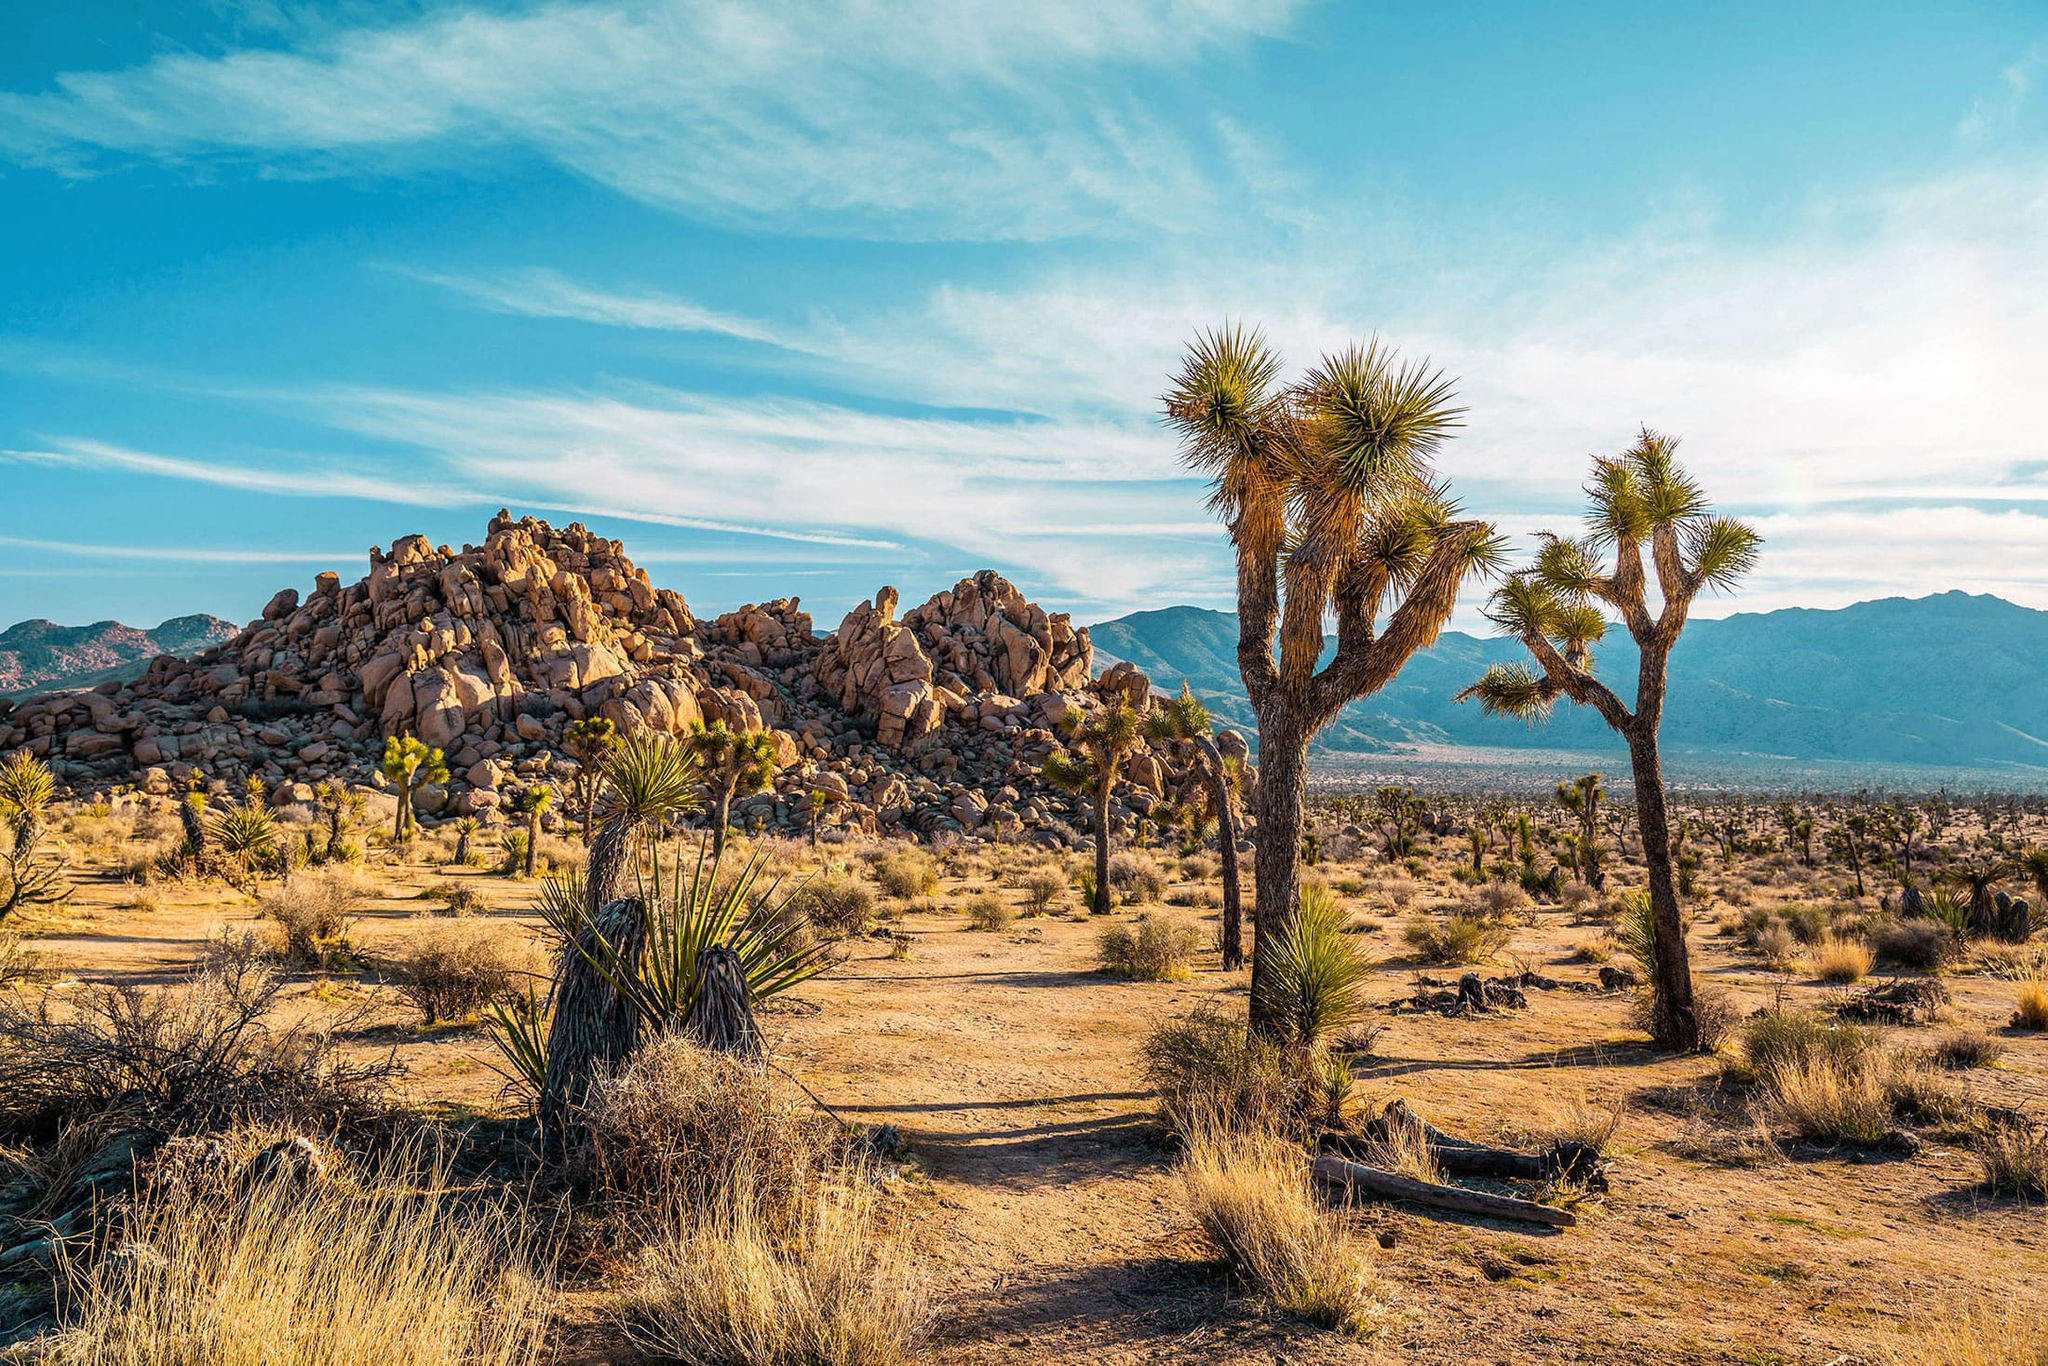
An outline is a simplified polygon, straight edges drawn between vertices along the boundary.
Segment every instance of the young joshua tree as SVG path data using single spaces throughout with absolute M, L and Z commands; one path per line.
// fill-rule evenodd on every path
M 1110 801 L 1126 761 L 1138 745 L 1144 727 L 1133 708 L 1121 703 L 1107 707 L 1094 720 L 1080 721 L 1078 713 L 1071 713 L 1065 727 L 1071 747 L 1055 750 L 1044 762 L 1045 776 L 1062 789 L 1091 796 L 1095 844 L 1095 874 L 1090 913 L 1107 914 L 1111 908 L 1108 870 L 1111 844 Z
M 523 857 L 523 874 L 529 878 L 534 877 L 541 823 L 544 813 L 553 800 L 553 790 L 544 784 L 536 784 L 522 790 L 514 801 L 515 810 L 525 817 L 527 837 Z
M 711 806 L 713 859 L 722 856 L 725 847 L 733 797 L 765 790 L 772 782 L 777 768 L 777 747 L 774 736 L 765 731 L 733 730 L 722 720 L 694 726 L 686 744 L 703 771 Z
M 1265 984 L 1273 969 L 1267 950 L 1296 912 L 1308 747 L 1348 702 L 1381 690 L 1415 652 L 1434 642 L 1455 606 L 1462 582 L 1498 563 L 1501 545 L 1488 523 L 1460 519 L 1443 486 L 1433 480 L 1429 459 L 1460 421 L 1449 380 L 1423 363 L 1401 363 L 1375 341 L 1331 356 L 1293 383 L 1281 383 L 1279 358 L 1256 332 L 1227 327 L 1193 342 L 1165 400 L 1166 417 L 1180 434 L 1182 461 L 1211 479 L 1211 505 L 1225 524 L 1238 561 L 1239 671 L 1258 719 L 1259 779 L 1254 800 L 1256 897 L 1251 1026 L 1254 1034 L 1276 1038 L 1285 1032 Z M 1320 670 L 1326 616 L 1335 614 L 1337 646 Z
M 1240 874 L 1237 859 L 1237 829 L 1233 791 L 1236 779 L 1214 739 L 1210 714 L 1184 683 L 1182 693 L 1147 715 L 1146 736 L 1155 742 L 1185 748 L 1194 752 L 1216 824 L 1222 883 L 1221 949 L 1224 969 L 1231 972 L 1243 966 Z
M 585 846 L 590 845 L 596 833 L 595 807 L 603 784 L 605 763 L 619 743 L 620 737 L 615 723 L 608 718 L 592 717 L 570 723 L 564 730 L 564 747 L 577 768 L 572 785 L 572 793 L 580 820 L 580 839 Z
M 1587 492 L 1591 504 L 1589 535 L 1577 540 L 1545 535 L 1534 564 L 1509 576 L 1492 598 L 1487 615 L 1526 646 L 1539 667 L 1498 663 L 1459 698 L 1477 697 L 1487 712 L 1541 720 L 1559 695 L 1595 709 L 1629 745 L 1655 938 L 1653 1036 L 1667 1048 L 1690 1050 L 1700 1045 L 1658 745 L 1671 656 L 1696 596 L 1705 589 L 1730 589 L 1755 563 L 1761 538 L 1743 522 L 1710 514 L 1704 493 L 1675 461 L 1676 440 L 1644 429 L 1634 445 L 1617 457 L 1596 458 Z M 1633 711 L 1595 675 L 1592 648 L 1607 629 L 1603 606 L 1616 612 L 1639 647 L 1640 661 Z M 1646 550 L 1656 577 L 1658 611 L 1650 610 Z M 1601 566 L 1601 552 L 1612 552 L 1612 566 Z
M 1554 799 L 1559 806 L 1574 816 L 1579 825 L 1576 866 L 1582 871 L 1583 879 L 1597 891 L 1605 877 L 1599 870 L 1600 857 L 1597 830 L 1599 804 L 1606 794 L 1602 785 L 1602 774 L 1594 772 L 1557 785 Z

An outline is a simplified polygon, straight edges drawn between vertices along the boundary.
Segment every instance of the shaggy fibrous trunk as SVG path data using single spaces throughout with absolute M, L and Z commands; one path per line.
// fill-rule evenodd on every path
M 1624 733 L 1629 746 L 1655 935 L 1656 971 L 1652 1026 L 1653 1037 L 1672 1046 L 1690 1049 L 1698 1046 L 1699 1034 L 1683 919 L 1679 903 L 1655 724 L 1645 733 Z
M 1237 823 L 1228 774 L 1219 748 L 1211 736 L 1202 735 L 1195 737 L 1216 815 L 1222 886 L 1221 943 L 1222 965 L 1226 972 L 1244 967 L 1245 955 L 1242 936 L 1241 885 L 1237 845 Z
M 1258 824 L 1255 838 L 1254 945 L 1250 1011 L 1251 1028 L 1255 1034 L 1278 1037 L 1287 1028 L 1272 1004 L 1267 982 L 1271 965 L 1271 954 L 1259 952 L 1259 945 L 1270 942 L 1293 912 L 1299 897 L 1298 861 L 1304 824 L 1305 786 L 1309 733 L 1293 723 L 1284 710 L 1276 706 L 1274 716 L 1260 715 L 1259 781 L 1253 804 Z
M 695 996 L 684 1026 L 685 1035 L 704 1048 L 756 1058 L 762 1051 L 760 1035 L 753 1015 L 751 994 L 739 954 L 725 945 L 712 945 L 697 955 Z
M 1097 781 L 1092 796 L 1092 814 L 1095 830 L 1095 882 L 1091 904 L 1091 914 L 1108 914 L 1111 907 L 1109 883 L 1110 817 L 1110 801 L 1114 778 L 1112 773 Z
M 639 1046 L 639 1015 L 596 965 L 608 957 L 596 942 L 602 938 L 622 964 L 637 964 L 644 949 L 647 928 L 644 908 L 637 898 L 609 901 L 589 917 L 565 950 L 554 988 L 554 1014 L 547 1041 L 548 1055 L 540 1102 L 542 1126 L 559 1140 L 566 1138 L 566 1130 L 598 1070 L 622 1065 Z

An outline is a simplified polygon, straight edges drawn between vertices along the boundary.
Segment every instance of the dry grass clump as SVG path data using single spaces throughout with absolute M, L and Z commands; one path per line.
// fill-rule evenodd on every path
M 1943 1035 L 1932 1047 L 1931 1055 L 1936 1064 L 1950 1070 L 1964 1071 L 1995 1066 L 2007 1049 L 2003 1041 L 1982 1030 L 1953 1030 Z
M 1194 882 L 1204 882 L 1217 877 L 1220 871 L 1219 859 L 1207 854 L 1186 855 L 1180 860 L 1179 869 L 1182 879 Z
M 1130 905 L 1160 901 L 1165 889 L 1165 880 L 1156 864 L 1149 857 L 1126 849 L 1113 854 L 1109 860 L 1108 879 L 1111 891 L 1123 904 Z
M 1099 970 L 1133 980 L 1148 981 L 1178 980 L 1187 976 L 1192 959 L 1203 938 L 1194 925 L 1174 917 L 1143 913 L 1128 925 L 1112 925 L 1103 930 L 1098 939 Z
M 1279 1047 L 1250 1037 L 1243 1021 L 1207 1005 L 1187 1017 L 1162 1023 L 1150 1033 L 1139 1050 L 1144 1078 L 1158 1096 L 1162 1116 L 1184 1139 L 1201 1130 L 1223 1128 L 1284 1132 L 1298 1124 L 1304 1112 L 1306 1091 L 1302 1078 Z
M 2030 1031 L 2048 1030 L 2048 983 L 2038 979 L 2023 981 L 2015 997 L 2015 1010 L 2010 1022 L 2013 1028 Z
M 1496 918 L 1512 915 L 1528 910 L 1532 904 L 1530 896 L 1521 887 L 1505 882 L 1490 882 L 1478 888 L 1473 895 L 1473 905 L 1481 918 Z
M 1767 970 L 1791 973 L 1800 965 L 1802 955 L 1800 942 L 1784 922 L 1773 918 L 1760 927 L 1749 939 Z
M 1026 912 L 1030 915 L 1047 914 L 1064 894 L 1070 882 L 1063 870 L 1053 865 L 1040 865 L 1027 870 L 1018 882 L 1025 895 Z
M 1871 1067 L 1841 1067 L 1821 1058 L 1793 1063 L 1767 1077 L 1759 1113 L 1771 1123 L 1790 1130 L 1796 1137 L 1815 1142 L 1870 1146 L 1880 1143 L 1891 1130 L 1892 1106 L 1881 1080 Z
M 356 1062 L 344 1058 L 332 1033 L 301 1022 L 279 1027 L 271 1016 L 282 981 L 258 962 L 244 958 L 223 960 L 184 983 L 165 987 L 91 986 L 23 1003 L 0 996 L 0 1133 L 50 1135 L 61 1123 L 145 1126 L 169 1134 L 218 1130 L 260 1121 L 322 1132 L 373 1115 L 395 1064 L 388 1060 Z
M 681 1036 L 665 1036 L 645 1046 L 622 1072 L 597 1079 L 585 1103 L 591 1184 L 615 1210 L 664 1220 L 717 1209 L 743 1179 L 759 1188 L 748 1214 L 783 1229 L 801 1221 L 795 1204 L 819 1171 L 836 1162 L 838 1133 L 831 1120 L 763 1064 L 699 1047 Z
M 1586 883 L 1573 882 L 1565 886 L 1559 897 L 1560 908 L 1572 915 L 1575 923 L 1581 923 L 1597 905 L 1599 898 L 1598 892 Z
M 1873 1033 L 1798 1013 L 1772 1012 L 1754 1019 L 1745 1030 L 1743 1042 L 1750 1070 L 1761 1090 L 1754 1106 L 1760 1122 L 1811 1142 L 1872 1146 L 1886 1140 L 1898 1119 L 1963 1128 L 1975 1123 L 1978 1107 L 1933 1059 L 1882 1048 Z
M 1506 947 L 1512 936 L 1511 927 L 1480 911 L 1465 909 L 1444 917 L 1417 916 L 1404 928 L 1403 937 L 1419 960 L 1435 965 L 1450 966 L 1475 964 L 1494 958 Z
M 505 1209 L 460 1207 L 433 1173 L 397 1171 L 361 1179 L 329 1178 L 306 1187 L 276 1179 L 237 1191 L 166 1184 L 146 1194 L 126 1213 L 118 1252 L 78 1269 L 62 1326 L 39 1343 L 38 1360 L 70 1366 L 329 1366 L 524 1366 L 542 1359 L 551 1294 L 544 1278 L 520 1257 L 521 1230 Z
M 845 938 L 864 932 L 875 915 L 876 899 L 873 890 L 865 880 L 851 876 L 827 874 L 809 880 L 795 895 L 793 903 L 820 934 L 833 939 Z
M 466 882 L 447 881 L 431 885 L 420 893 L 420 899 L 438 902 L 446 914 L 464 916 L 475 913 L 485 908 L 485 900 L 474 886 Z
M 645 1253 L 621 1305 L 626 1333 L 637 1345 L 663 1358 L 698 1366 L 894 1366 L 914 1358 L 937 1311 L 928 1285 L 899 1242 L 882 1228 L 873 1186 L 855 1169 L 828 1180 L 809 1176 L 797 1204 L 802 1214 L 794 1230 L 783 1230 L 759 1208 L 765 1185 L 757 1175 L 743 1170 L 711 1206 L 688 1220 L 672 1220 Z
M 1847 984 L 1862 980 L 1870 971 L 1874 958 L 1870 945 L 1858 939 L 1830 937 L 1824 937 L 1812 947 L 1807 959 L 1809 970 L 1822 981 L 1837 984 Z
M 2000 1307 L 1980 1306 L 1969 1313 L 1912 1329 L 1910 1346 L 1894 1350 L 1884 1359 L 1893 1366 L 2048 1366 L 2048 1319 L 2036 1308 L 2008 1304 Z
M 969 899 L 963 909 L 972 929 L 983 931 L 998 931 L 1008 928 L 1015 918 L 1014 910 L 994 894 L 984 893 Z
M 1298 1146 L 1274 1135 L 1207 1126 L 1192 1135 L 1179 1173 L 1183 1205 L 1218 1252 L 1255 1293 L 1282 1309 L 1348 1333 L 1363 1333 L 1374 1318 L 1373 1271 L 1365 1244 L 1347 1231 L 1338 1217 L 1319 1207 L 1305 1156 Z
M 883 850 L 874 861 L 874 879 L 884 895 L 905 900 L 933 894 L 937 891 L 939 879 L 937 865 L 929 854 L 915 847 L 900 846 Z
M 524 966 L 490 923 L 464 920 L 452 922 L 430 922 L 412 933 L 385 962 L 401 993 L 418 1009 L 427 1024 L 470 1020 L 490 1002 L 506 995 Z
M 2037 1125 L 2023 1122 L 2004 1122 L 1990 1125 L 1976 1140 L 1976 1151 L 1983 1168 L 1985 1188 L 1995 1194 L 2013 1194 L 2025 1199 L 2048 1199 L 2048 1131 Z
M 297 965 L 310 968 L 324 967 L 335 955 L 347 953 L 349 928 L 362 910 L 366 899 L 360 882 L 352 871 L 338 870 L 298 876 L 261 899 L 258 912 L 277 925 L 282 935 L 284 958 Z

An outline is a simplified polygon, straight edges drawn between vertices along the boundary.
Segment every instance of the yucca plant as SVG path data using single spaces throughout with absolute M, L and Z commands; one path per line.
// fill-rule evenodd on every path
M 498 998 L 487 1005 L 484 1014 L 490 1028 L 491 1041 L 504 1059 L 505 1066 L 488 1063 L 511 1083 L 522 1087 L 538 1098 L 546 1079 L 550 1019 L 545 998 L 530 985 L 523 998 Z
M 622 740 L 605 760 L 606 797 L 600 808 L 603 824 L 592 845 L 584 879 L 582 921 L 572 929 L 557 929 L 566 940 L 553 989 L 554 1011 L 548 1043 L 548 1073 L 542 1093 L 542 1118 L 551 1123 L 564 1119 L 579 1100 L 598 1066 L 619 1066 L 637 1047 L 642 1020 L 631 1001 L 597 967 L 604 954 L 630 965 L 638 962 L 647 942 L 647 912 L 642 898 L 622 896 L 625 876 L 647 831 L 673 815 L 698 808 L 699 762 L 687 748 L 667 736 L 649 735 Z
M 1967 944 L 1970 938 L 1975 919 L 1971 902 L 1962 889 L 1952 883 L 1944 881 L 1936 884 L 1923 895 L 1922 906 L 1926 916 L 1944 927 L 1958 945 Z
M 1267 952 L 1271 955 L 1266 976 L 1257 988 L 1265 1017 L 1277 1023 L 1284 1041 L 1302 1047 L 1313 1046 L 1323 1035 L 1357 1021 L 1366 1012 L 1362 986 L 1373 964 L 1344 932 L 1346 917 L 1327 887 L 1313 882 L 1300 887 L 1297 914 L 1282 921 Z
M 70 893 L 61 883 L 67 861 L 45 856 L 41 849 L 49 807 L 56 795 L 55 777 L 47 765 L 24 749 L 0 764 L 0 824 L 6 827 L 10 842 L 4 860 L 6 883 L 0 901 L 0 919 L 26 904 L 58 902 Z
M 1657 964 L 1657 922 L 1648 892 L 1638 890 L 1624 894 L 1621 899 L 1621 915 L 1617 932 L 1628 955 L 1635 963 L 1644 980 L 1654 980 Z
M 253 895 L 260 885 L 261 869 L 278 851 L 276 824 L 269 810 L 260 806 L 243 804 L 224 807 L 212 815 L 208 822 L 209 843 L 226 859 L 230 881 L 248 878 L 247 890 Z

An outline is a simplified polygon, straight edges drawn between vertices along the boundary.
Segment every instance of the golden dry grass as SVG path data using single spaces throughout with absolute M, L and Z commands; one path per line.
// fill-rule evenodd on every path
M 1277 1306 L 1322 1325 L 1354 1334 L 1366 1331 L 1377 1311 L 1373 1270 L 1364 1242 L 1351 1234 L 1337 1216 L 1319 1207 L 1305 1157 L 1299 1146 L 1272 1135 L 1205 1127 L 1192 1135 L 1180 1171 L 1182 1204 L 1209 1240 L 1251 1289 Z
M 361 1182 L 329 1178 L 306 1190 L 280 1178 L 244 1193 L 205 1189 L 172 1191 L 142 1200 L 114 1252 L 80 1271 L 76 1299 L 59 1332 L 45 1340 L 43 1360 L 73 1366 L 350 1366 L 372 1362 L 401 1366 L 521 1366 L 541 1360 L 551 1293 L 545 1280 L 519 1259 L 517 1224 L 501 1209 L 461 1212 L 433 1177 L 397 1170 Z
M 1875 957 L 1870 945 L 1859 939 L 1828 936 L 1815 945 L 1807 958 L 1809 970 L 1820 980 L 1837 984 L 1847 984 L 1862 980 L 1870 971 Z
M 2011 1022 L 2014 1028 L 2035 1031 L 2048 1030 L 2048 983 L 2037 978 L 2023 981 L 2015 996 L 2015 1007 Z

